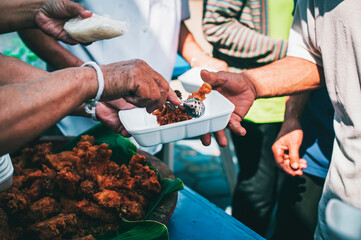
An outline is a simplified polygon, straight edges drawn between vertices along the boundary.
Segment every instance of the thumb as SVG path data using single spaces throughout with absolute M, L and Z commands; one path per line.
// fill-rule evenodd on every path
M 299 168 L 300 164 L 299 163 L 299 148 L 296 146 L 291 146 L 289 150 L 290 162 L 290 167 L 294 170 L 300 169 Z
M 76 17 L 80 15 L 82 18 L 86 18 L 91 17 L 93 13 L 89 10 L 88 10 L 83 6 L 77 3 L 70 1 L 65 1 L 67 2 L 65 6 L 68 13 L 69 13 L 69 17 Z
M 176 94 L 170 87 L 169 89 L 167 101 L 168 99 L 172 104 L 176 105 L 180 105 L 182 103 L 181 101 Z
M 216 87 L 222 85 L 225 81 L 225 79 L 221 78 L 220 75 L 214 72 L 210 72 L 206 70 L 202 70 L 200 74 L 201 74 L 201 79 L 202 77 L 203 81 L 209 83 L 212 87 Z

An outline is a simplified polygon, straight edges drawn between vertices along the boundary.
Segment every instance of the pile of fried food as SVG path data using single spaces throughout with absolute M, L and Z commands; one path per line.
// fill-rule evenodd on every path
M 109 159 L 112 153 L 107 144 L 94 145 L 94 137 L 84 135 L 72 151 L 66 151 L 54 154 L 51 143 L 44 143 L 31 148 L 25 148 L 21 155 L 13 158 L 14 172 L 13 186 L 10 190 L 0 193 L 0 239 L 91 239 L 111 232 L 115 233 L 118 229 L 121 218 L 132 220 L 139 220 L 144 218 L 150 199 L 160 193 L 161 187 L 157 174 L 147 166 L 145 157 L 141 155 L 134 155 L 128 165 L 119 165 Z
M 155 110 L 152 114 L 156 116 L 157 120 L 157 123 L 162 126 L 163 125 L 174 123 L 187 120 L 192 119 L 192 118 L 186 111 L 184 107 L 180 106 L 176 108 L 172 108 L 170 105 L 166 104 L 161 108 Z M 193 98 L 197 98 L 204 102 L 207 93 L 208 94 L 211 92 L 212 88 L 208 83 L 203 83 L 203 84 L 199 89 L 197 92 L 194 92 L 190 95 L 189 95 L 187 99 Z M 181 95 L 180 92 L 177 92 L 178 97 L 181 99 Z

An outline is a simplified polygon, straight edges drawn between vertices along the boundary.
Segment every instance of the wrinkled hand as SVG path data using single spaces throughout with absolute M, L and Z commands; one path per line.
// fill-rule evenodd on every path
M 119 100 L 115 100 L 107 102 L 99 102 L 96 108 L 96 110 L 97 118 L 106 126 L 110 128 L 113 132 L 121 134 L 124 137 L 131 137 L 131 136 L 124 127 L 119 118 L 118 114 L 119 110 L 122 110 L 134 108 L 135 106 L 126 102 L 124 99 L 117 99 Z
M 276 140 L 272 147 L 272 149 L 277 165 L 282 169 L 288 174 L 293 176 L 298 175 L 302 175 L 303 173 L 302 169 L 307 168 L 307 160 L 299 158 L 299 151 L 303 138 L 303 132 L 301 128 L 300 122 L 296 119 L 289 119 L 284 122 Z
M 206 54 L 203 55 L 198 57 L 197 57 L 195 61 L 191 62 L 191 67 L 200 67 L 208 69 L 211 69 L 215 71 L 227 71 L 228 67 L 228 65 L 225 61 L 215 58 L 214 58 Z
M 148 113 L 150 113 L 164 105 L 166 100 L 167 100 L 176 105 L 182 104 L 180 100 L 175 93 L 170 87 L 168 83 L 160 74 L 155 71 L 144 61 L 135 59 L 136 60 L 125 61 L 101 66 L 105 81 L 102 101 L 123 98 L 128 102 L 138 107 L 145 107 Z
M 201 72 L 201 76 L 203 80 L 211 85 L 213 90 L 217 90 L 235 105 L 235 109 L 230 118 L 228 126 L 234 133 L 239 134 L 243 136 L 246 134 L 246 130 L 241 126 L 241 122 L 253 103 L 257 95 L 256 90 L 253 84 L 247 77 L 244 73 L 240 74 L 236 73 L 222 72 L 214 73 L 203 70 Z M 227 140 L 223 130 L 218 132 L 214 134 L 219 145 L 223 147 L 227 145 Z M 210 133 L 201 137 L 201 140 L 204 145 L 209 145 L 211 141 Z
M 49 0 L 42 6 L 40 8 L 35 16 L 35 22 L 38 26 L 42 30 L 49 35 L 66 43 L 71 44 L 77 44 L 78 42 L 69 36 L 63 27 L 66 21 L 72 18 L 79 16 L 86 18 L 92 16 L 92 12 L 88 10 L 81 5 L 73 2 L 69 0 Z

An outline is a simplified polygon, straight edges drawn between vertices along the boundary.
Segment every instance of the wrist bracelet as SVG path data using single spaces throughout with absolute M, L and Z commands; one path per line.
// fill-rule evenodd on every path
M 92 119 L 96 121 L 98 121 L 96 116 L 96 112 L 95 109 L 98 103 L 98 102 L 102 95 L 104 88 L 104 77 L 102 72 L 100 68 L 95 62 L 91 61 L 85 63 L 80 67 L 89 67 L 93 68 L 96 72 L 97 73 L 98 89 L 97 93 L 95 98 L 87 101 L 86 100 L 84 108 L 86 113 L 90 114 Z

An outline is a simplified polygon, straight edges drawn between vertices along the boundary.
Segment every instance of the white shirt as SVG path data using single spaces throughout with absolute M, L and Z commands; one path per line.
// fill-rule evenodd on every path
M 174 66 L 178 47 L 178 43 L 181 21 L 186 19 L 190 16 L 188 0 L 108 0 L 104 1 L 94 0 L 78 0 L 77 2 L 99 15 L 107 16 L 113 19 L 126 22 L 128 31 L 122 36 L 107 40 L 97 41 L 88 46 L 77 45 L 73 46 L 63 44 L 64 47 L 84 62 L 92 60 L 102 65 L 125 60 L 135 59 L 135 58 L 144 60 L 156 71 L 162 75 L 166 80 L 170 81 Z M 93 120 L 80 117 L 67 117 L 58 124 L 58 126 L 63 134 L 75 136 L 80 134 L 96 124 Z M 160 150 L 159 146 L 157 150 L 152 150 L 148 149 L 148 152 L 153 153 Z
M 298 0 L 293 26 L 290 32 L 288 55 L 303 58 L 322 66 L 324 70 L 327 89 L 335 111 L 334 120 L 335 138 L 331 163 L 326 179 L 322 197 L 319 204 L 319 211 L 318 224 L 315 235 L 315 239 L 328 239 L 325 217 L 325 208 L 330 198 L 338 198 L 349 204 L 361 209 L 361 89 L 361 30 L 360 26 L 361 18 L 360 10 L 361 6 L 361 0 Z

